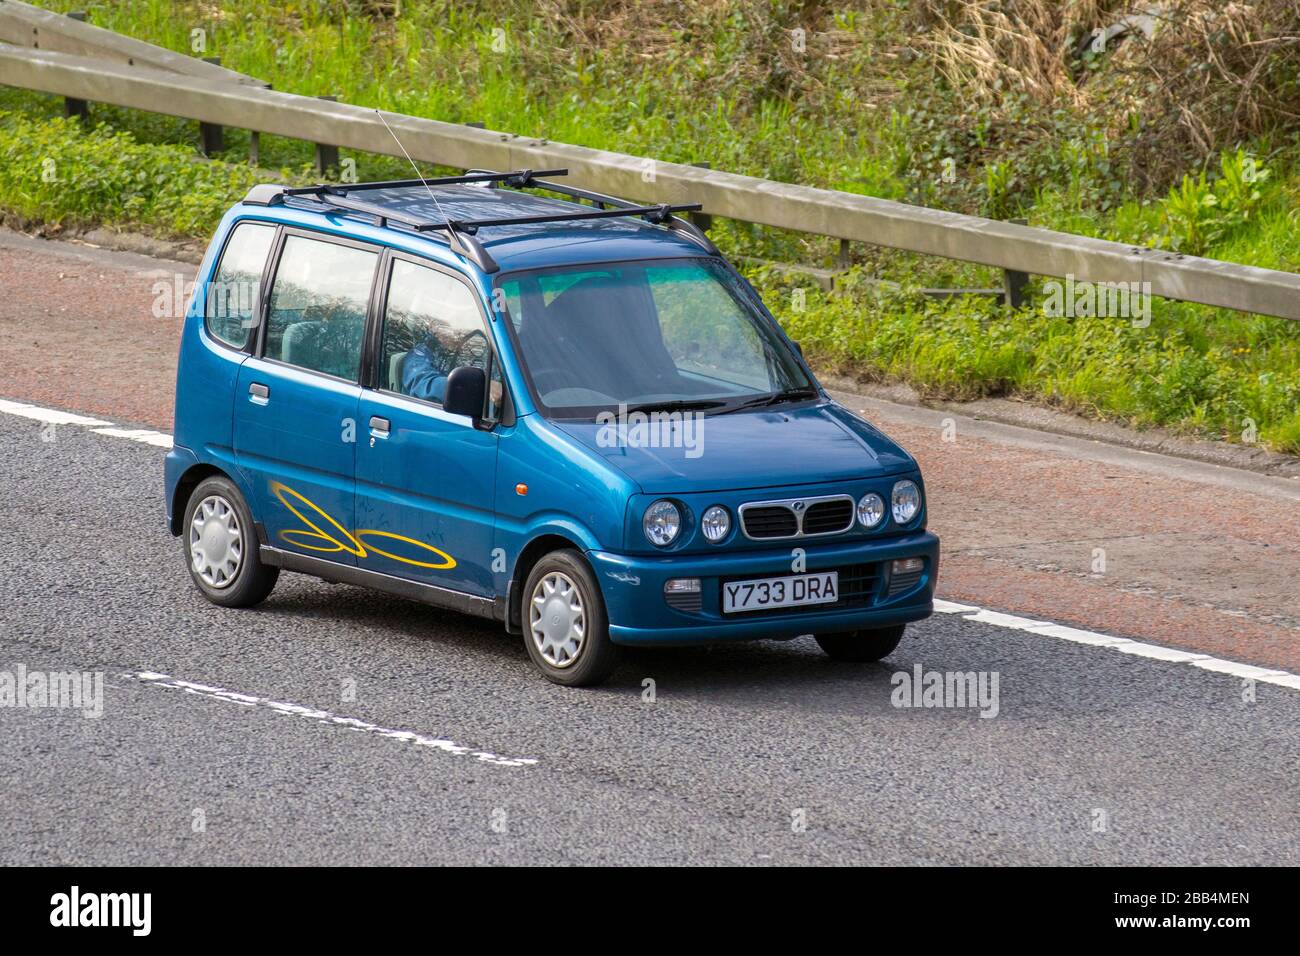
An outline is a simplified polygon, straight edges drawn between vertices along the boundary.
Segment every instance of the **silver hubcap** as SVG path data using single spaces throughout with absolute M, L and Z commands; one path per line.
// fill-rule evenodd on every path
M 562 572 L 554 571 L 544 575 L 535 588 L 530 601 L 530 633 L 537 650 L 547 663 L 559 669 L 574 664 L 580 653 L 585 639 L 585 613 L 580 592 L 572 580 Z
M 211 495 L 202 500 L 194 512 L 189 532 L 189 544 L 193 571 L 212 588 L 223 588 L 229 585 L 237 575 L 242 564 L 243 550 L 241 531 L 237 514 L 229 502 L 221 496 Z

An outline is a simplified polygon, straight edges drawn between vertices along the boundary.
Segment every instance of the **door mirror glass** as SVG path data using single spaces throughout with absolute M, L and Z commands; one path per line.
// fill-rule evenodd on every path
M 471 417 L 477 423 L 482 419 L 486 393 L 486 375 L 483 369 L 475 366 L 462 366 L 453 369 L 447 379 L 445 397 L 443 404 L 444 410 L 449 413 Z

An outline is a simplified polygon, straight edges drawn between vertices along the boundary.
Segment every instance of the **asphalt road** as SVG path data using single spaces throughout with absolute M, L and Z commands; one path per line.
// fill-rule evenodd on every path
M 0 864 L 471 863 L 937 863 L 1294 864 L 1300 860 L 1300 691 L 1261 684 L 1247 703 L 1241 679 L 941 615 L 915 626 L 893 657 L 877 665 L 834 665 L 809 641 L 635 653 L 607 688 L 566 691 L 534 675 L 520 641 L 485 623 L 358 589 L 285 574 L 271 599 L 257 611 L 229 611 L 205 603 L 188 582 L 179 545 L 162 527 L 161 449 L 65 426 L 44 442 L 39 422 L 0 416 L 0 669 L 103 671 L 106 681 L 103 717 L 91 720 L 66 711 L 0 708 Z M 974 709 L 907 709 L 891 706 L 892 675 L 920 663 L 927 670 L 997 672 L 998 716 L 982 719 Z M 278 706 L 197 693 L 123 675 L 152 672 L 282 703 Z M 377 728 L 414 732 L 510 759 L 496 763 L 387 735 Z M 368 723 L 350 726 L 286 703 Z M 645 701 L 644 680 L 654 680 L 655 700 Z

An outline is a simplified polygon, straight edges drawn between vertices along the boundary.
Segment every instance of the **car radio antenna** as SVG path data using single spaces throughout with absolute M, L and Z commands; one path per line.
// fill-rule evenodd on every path
M 428 182 L 423 176 L 409 153 L 401 142 L 397 135 L 378 109 L 373 110 L 394 139 L 415 172 L 417 177 L 424 186 L 429 196 L 433 201 L 439 214 L 450 227 L 450 221 L 441 207 Z

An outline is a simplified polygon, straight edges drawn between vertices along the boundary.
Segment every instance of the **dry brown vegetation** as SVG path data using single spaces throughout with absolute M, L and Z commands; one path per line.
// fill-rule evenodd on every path
M 1300 118 L 1300 3 L 1295 0 L 1257 0 L 1253 3 L 1198 0 L 1123 2 L 1116 0 L 1004 0 L 922 0 L 918 10 L 918 46 L 933 57 L 936 68 L 951 86 L 985 102 L 999 103 L 1009 91 L 1024 92 L 1044 107 L 1062 105 L 1091 114 L 1100 126 L 1133 131 L 1126 141 L 1134 171 L 1149 187 L 1163 185 L 1190 165 L 1202 163 L 1244 140 L 1295 129 Z M 1104 51 L 1094 51 L 1090 42 L 1098 30 L 1125 23 L 1123 33 L 1107 39 Z

